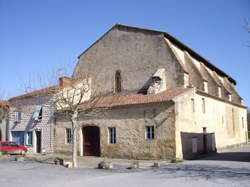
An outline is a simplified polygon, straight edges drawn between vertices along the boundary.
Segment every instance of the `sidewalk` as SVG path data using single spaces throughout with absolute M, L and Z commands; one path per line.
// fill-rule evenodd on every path
M 103 161 L 110 162 L 113 164 L 114 168 L 120 169 L 123 168 L 125 169 L 129 167 L 133 162 L 138 161 L 139 161 L 139 165 L 141 169 L 153 168 L 152 167 L 155 162 L 161 164 L 159 165 L 164 166 L 170 163 L 170 160 L 139 160 L 119 159 L 110 158 L 98 157 L 90 156 L 86 156 L 80 157 L 79 155 L 77 160 L 79 169 L 80 168 L 97 168 L 98 164 Z M 56 157 L 62 158 L 63 160 L 67 161 L 71 161 L 71 156 L 60 155 L 52 154 L 40 155 L 42 154 L 27 154 L 25 157 L 25 161 L 34 161 L 42 163 L 53 164 Z

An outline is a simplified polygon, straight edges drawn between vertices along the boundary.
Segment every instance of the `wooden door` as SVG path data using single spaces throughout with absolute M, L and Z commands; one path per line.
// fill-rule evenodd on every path
M 100 156 L 100 134 L 99 127 L 92 126 L 88 126 L 88 127 L 83 128 L 83 144 L 84 156 Z
M 37 153 L 41 153 L 41 131 L 36 131 L 36 151 Z

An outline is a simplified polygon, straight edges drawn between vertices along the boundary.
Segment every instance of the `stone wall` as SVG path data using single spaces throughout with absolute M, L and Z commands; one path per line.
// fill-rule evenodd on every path
M 121 70 L 122 84 L 122 92 L 138 92 L 147 82 L 156 71 L 160 68 L 165 68 L 166 72 L 166 87 L 167 89 L 179 87 L 183 87 L 184 83 L 184 72 L 177 60 L 164 39 L 164 35 L 159 33 L 135 29 L 131 28 L 115 27 L 96 42 L 80 56 L 78 63 L 73 74 L 73 78 L 85 77 L 87 75 L 92 78 L 92 89 L 97 93 L 110 93 L 114 92 L 114 83 L 115 73 L 117 70 Z
M 182 158 L 184 154 L 181 145 L 181 133 L 203 133 L 203 127 L 207 128 L 206 129 L 207 133 L 215 133 L 215 144 L 217 149 L 222 149 L 234 145 L 243 144 L 247 142 L 247 113 L 246 108 L 235 105 L 212 98 L 204 95 L 198 94 L 193 90 L 175 99 L 176 105 L 176 133 L 177 157 Z M 203 108 L 202 99 L 206 100 L 205 101 L 205 112 L 203 112 Z M 194 112 L 191 100 L 194 99 L 195 106 L 194 107 Z
M 54 111 L 53 104 L 51 96 L 35 96 L 37 97 L 32 97 L 15 100 L 11 100 L 10 102 L 9 123 L 10 127 L 9 131 L 10 139 L 12 139 L 11 132 L 16 131 L 24 131 L 25 134 L 30 131 L 33 132 L 33 144 L 32 149 L 35 153 L 36 147 L 36 136 L 35 132 L 36 130 L 41 131 L 42 136 L 41 139 L 42 142 L 41 145 L 42 148 L 46 149 L 47 152 L 52 152 L 53 150 L 53 139 L 54 117 Z M 35 111 L 36 111 L 36 107 L 38 105 L 42 105 L 43 107 L 42 121 L 37 122 L 32 118 Z M 15 113 L 16 111 L 21 112 L 21 121 L 17 123 L 15 119 Z
M 100 142 L 101 156 L 113 157 L 117 158 L 152 159 L 169 158 L 175 156 L 175 142 L 174 111 L 174 107 L 173 103 L 169 102 L 167 103 L 160 103 L 129 106 L 117 107 L 103 111 L 95 116 L 86 118 L 81 117 L 78 122 L 80 127 L 78 140 L 79 154 L 83 156 L 83 141 L 82 128 L 86 126 L 98 126 L 100 129 Z M 71 127 L 71 123 L 60 114 L 57 119 L 55 131 L 55 151 L 66 154 L 71 154 L 71 144 L 65 144 L 65 129 Z M 155 140 L 147 140 L 145 136 L 146 128 L 149 124 L 155 126 Z M 116 127 L 116 144 L 109 144 L 109 140 L 108 127 Z

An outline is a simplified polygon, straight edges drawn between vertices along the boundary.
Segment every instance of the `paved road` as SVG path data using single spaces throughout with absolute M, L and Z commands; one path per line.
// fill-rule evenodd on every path
M 89 186 L 112 186 L 123 187 L 128 186 L 133 187 L 144 186 L 142 187 L 153 186 L 183 186 L 187 187 L 192 186 L 200 186 L 204 187 L 209 186 L 250 186 L 250 147 L 249 145 L 242 148 L 234 149 L 227 152 L 221 153 L 205 158 L 201 160 L 189 161 L 177 164 L 171 164 L 158 169 L 146 169 L 137 171 L 133 171 L 124 169 L 117 169 L 110 171 L 84 168 L 72 169 L 68 169 L 63 167 L 50 164 L 45 164 L 30 162 L 19 162 L 4 160 L 0 160 L 0 186 L 3 187 L 21 187 L 25 186 L 36 187 L 61 187 L 68 186 L 72 187 Z

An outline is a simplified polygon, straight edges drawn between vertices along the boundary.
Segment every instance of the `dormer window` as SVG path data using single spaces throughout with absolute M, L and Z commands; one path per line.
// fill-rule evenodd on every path
M 228 99 L 231 103 L 232 99 L 232 95 L 230 94 L 228 94 Z
M 204 92 L 208 93 L 208 83 L 209 82 L 205 81 L 203 83 L 204 88 Z
M 121 92 L 121 73 L 118 69 L 118 71 L 116 71 L 115 76 L 115 93 L 117 93 Z
M 148 94 L 155 94 L 160 92 L 161 84 L 162 79 L 161 78 L 157 76 L 153 76 L 151 79 L 152 81 L 150 87 L 148 89 Z
M 218 97 L 222 97 L 221 88 L 219 85 L 218 90 Z

